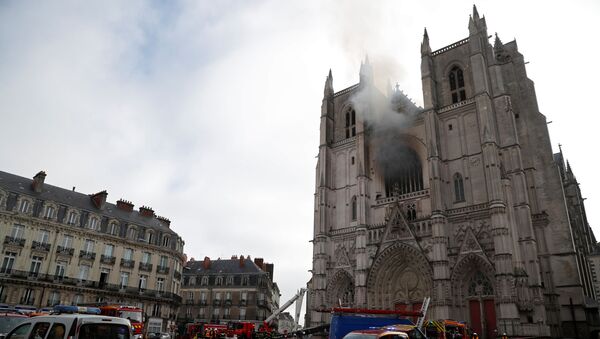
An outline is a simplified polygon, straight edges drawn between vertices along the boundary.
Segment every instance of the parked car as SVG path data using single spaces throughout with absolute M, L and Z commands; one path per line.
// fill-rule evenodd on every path
M 163 332 L 149 332 L 147 335 L 147 339 L 170 339 L 171 337 L 169 333 Z
M 28 318 L 13 329 L 6 335 L 5 339 L 25 339 L 29 338 L 36 339 L 64 339 L 68 338 L 77 339 L 130 339 L 132 336 L 132 329 L 129 320 L 115 317 L 84 314 L 55 314 L 57 315 L 40 316 Z
M 4 338 L 8 332 L 19 324 L 27 320 L 28 320 L 28 316 L 25 315 L 17 311 L 13 310 L 3 309 L 5 310 L 0 311 L 0 338 Z

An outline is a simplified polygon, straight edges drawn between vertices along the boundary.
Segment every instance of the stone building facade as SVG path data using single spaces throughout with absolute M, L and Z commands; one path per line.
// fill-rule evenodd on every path
M 223 323 L 231 321 L 249 321 L 261 325 L 266 318 L 271 315 L 273 311 L 279 308 L 279 288 L 273 280 L 274 264 L 266 263 L 261 257 L 251 260 L 249 256 L 232 256 L 231 259 L 223 259 L 211 260 L 208 256 L 201 261 L 191 260 L 184 266 L 182 291 L 183 305 L 179 312 L 179 320 L 184 323 L 194 322 Z
M 156 216 L 150 207 L 142 207 L 135 211 L 132 203 L 120 199 L 115 205 L 106 201 L 108 195 L 106 191 L 90 195 L 46 184 L 44 172 L 39 172 L 33 180 L 0 171 L 0 302 L 20 307 L 41 308 L 61 304 L 77 305 L 100 302 L 115 303 L 142 307 L 147 315 L 149 330 L 167 330 L 168 325 L 173 324 L 180 301 L 181 274 L 184 260 L 182 239 L 172 230 L 169 219 Z
M 563 163 L 553 155 L 545 117 L 539 112 L 533 83 L 526 74 L 524 61 L 515 41 L 504 43 L 496 36 L 494 43 L 490 43 L 485 19 L 474 9 L 468 25 L 468 37 L 432 52 L 426 30 L 421 45 L 421 66 L 424 108 L 418 107 L 396 88 L 385 95 L 374 88 L 372 67 L 368 60 L 361 65 L 359 84 L 334 93 L 331 71 L 326 80 L 322 104 L 319 151 L 316 176 L 312 279 L 309 283 L 307 325 L 316 326 L 328 322 L 329 315 L 317 310 L 338 305 L 384 309 L 419 309 L 425 296 L 432 299 L 428 313 L 429 319 L 455 319 L 465 321 L 484 338 L 491 338 L 501 331 L 510 335 L 567 337 L 585 337 L 597 328 L 598 312 L 587 256 L 595 239 L 584 217 L 583 200 L 574 191 Z

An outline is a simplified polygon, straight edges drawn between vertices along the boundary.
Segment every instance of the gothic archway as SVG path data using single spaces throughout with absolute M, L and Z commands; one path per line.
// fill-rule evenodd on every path
M 419 309 L 424 297 L 431 295 L 432 285 L 432 271 L 426 258 L 419 250 L 407 244 L 397 243 L 384 250 L 375 260 L 370 271 L 367 284 L 368 302 L 368 308 L 391 309 Z
M 464 257 L 454 266 L 451 276 L 452 295 L 454 308 L 454 318 L 467 321 L 475 331 L 479 333 L 481 339 L 493 338 L 496 327 L 495 290 L 495 270 L 491 263 L 481 255 L 470 253 Z
M 328 304 L 334 306 L 339 306 L 350 307 L 354 306 L 354 282 L 352 277 L 349 273 L 342 269 L 336 272 L 331 278 L 327 286 L 327 292 Z

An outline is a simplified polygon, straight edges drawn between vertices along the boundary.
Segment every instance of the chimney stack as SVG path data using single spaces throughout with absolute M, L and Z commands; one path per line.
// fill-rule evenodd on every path
M 32 188 L 36 193 L 41 193 L 43 189 L 45 177 L 46 177 L 46 173 L 44 171 L 40 171 L 33 177 Z
M 211 265 L 211 262 L 209 257 L 205 256 L 203 263 L 203 268 L 206 270 L 210 269 Z
M 264 262 L 263 258 L 256 258 L 255 257 L 254 262 L 261 270 L 264 270 Z
M 99 192 L 92 195 L 91 196 L 92 201 L 95 206 L 99 209 L 103 209 L 105 205 L 107 197 L 108 194 L 106 190 L 104 190 Z
M 139 208 L 139 214 L 145 217 L 154 217 L 154 212 L 152 208 L 145 206 L 143 206 Z
M 155 217 L 162 223 L 160 224 L 162 224 L 168 228 L 170 228 L 170 225 L 171 221 L 167 218 L 160 216 Z
M 239 267 L 241 268 L 245 267 L 245 259 L 243 255 L 240 255 L 239 260 Z
M 116 205 L 118 209 L 128 212 L 132 212 L 133 210 L 134 204 L 131 202 L 123 199 L 119 199 L 117 202 L 117 205 Z

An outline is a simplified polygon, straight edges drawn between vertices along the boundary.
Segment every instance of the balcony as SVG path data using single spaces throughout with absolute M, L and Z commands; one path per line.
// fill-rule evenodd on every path
M 225 306 L 231 306 L 232 304 L 232 300 L 230 299 L 226 299 L 224 302 Z
M 239 303 L 240 306 L 246 306 L 247 304 L 247 300 L 243 299 L 241 299 Z
M 49 243 L 45 243 L 36 241 L 32 241 L 31 249 L 34 250 L 44 252 L 49 252 L 50 250 L 51 245 Z
M 168 274 L 170 269 L 168 266 L 157 266 L 157 273 L 160 274 Z
M 83 250 L 80 250 L 79 258 L 87 260 L 95 260 L 96 254 L 97 253 L 92 252 L 88 252 Z
M 220 306 L 221 304 L 221 300 L 213 300 L 213 306 Z
M 152 270 L 153 265 L 149 263 L 145 263 L 141 262 L 139 264 L 139 269 L 140 271 L 144 271 L 151 272 Z
M 185 304 L 188 305 L 192 305 L 194 304 L 194 300 L 192 299 L 187 299 L 189 300 L 185 300 Z
M 257 300 L 257 305 L 260 306 L 266 306 L 266 300 Z
M 181 273 L 177 271 L 174 271 L 174 277 L 175 279 L 180 280 L 181 278 Z
M 122 258 L 120 262 L 120 266 L 124 268 L 133 268 L 135 265 L 135 261 L 133 260 L 126 259 Z
M 114 265 L 116 261 L 116 258 L 113 256 L 101 255 L 100 262 L 103 264 Z
M 25 241 L 25 239 L 23 238 L 18 238 L 10 236 L 6 236 L 4 242 L 5 245 L 15 246 L 20 247 L 24 247 Z
M 56 251 L 57 254 L 59 255 L 72 256 L 74 252 L 74 248 L 65 247 L 61 246 L 57 246 Z

